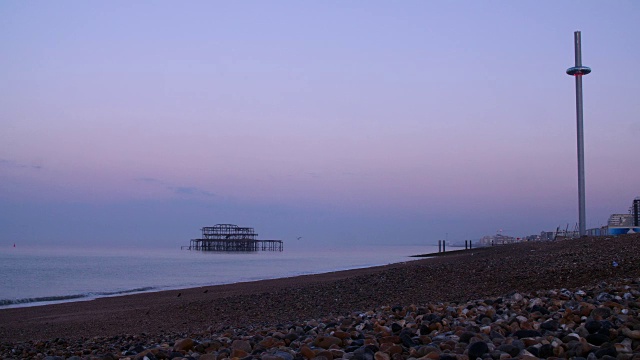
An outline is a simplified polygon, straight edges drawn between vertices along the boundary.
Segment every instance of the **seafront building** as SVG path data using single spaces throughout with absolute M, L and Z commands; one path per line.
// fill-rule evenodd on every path
M 618 235 L 632 233 L 640 233 L 640 195 L 633 200 L 633 201 L 628 213 L 618 213 L 610 215 L 606 226 L 587 229 L 585 233 L 589 236 L 597 236 Z M 568 224 L 565 228 L 557 227 L 555 231 L 542 231 L 538 236 L 537 234 L 521 237 L 513 237 L 499 233 L 495 235 L 488 235 L 483 237 L 478 241 L 478 245 L 483 246 L 501 245 L 526 241 L 550 241 L 559 239 L 580 237 L 579 231 L 577 225 L 571 230 Z
M 607 235 L 617 235 L 631 233 L 640 233 L 640 197 L 636 197 L 633 201 L 628 214 L 612 214 L 609 219 L 607 229 Z
M 483 246 L 488 246 L 499 245 L 510 244 L 515 243 L 520 241 L 520 238 L 517 238 L 499 233 L 498 234 L 489 236 L 485 236 L 479 240 L 479 244 Z
M 611 227 L 630 226 L 634 225 L 633 224 L 633 215 L 631 214 L 611 214 L 608 221 L 607 225 Z

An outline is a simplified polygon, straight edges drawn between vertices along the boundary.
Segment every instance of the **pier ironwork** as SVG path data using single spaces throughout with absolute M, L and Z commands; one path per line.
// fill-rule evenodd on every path
M 214 226 L 201 228 L 202 237 L 198 239 L 192 239 L 187 249 L 192 250 L 208 251 L 231 252 L 279 251 L 283 251 L 283 244 L 282 240 L 263 240 L 257 239 L 258 235 L 252 227 L 242 227 L 232 224 L 218 224 Z

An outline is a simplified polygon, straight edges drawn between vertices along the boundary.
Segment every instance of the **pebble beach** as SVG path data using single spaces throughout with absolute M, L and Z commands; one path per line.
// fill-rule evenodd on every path
M 460 251 L 421 258 L 407 258 L 407 262 L 378 267 L 280 279 L 97 299 L 92 301 L 0 310 L 0 358 L 5 359 L 146 359 L 323 360 L 346 359 L 361 360 L 458 359 L 640 359 L 640 234 L 542 242 L 530 242 Z

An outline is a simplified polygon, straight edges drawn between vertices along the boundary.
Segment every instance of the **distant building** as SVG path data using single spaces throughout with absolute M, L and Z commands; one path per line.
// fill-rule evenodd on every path
M 633 201 L 628 214 L 612 214 L 609 219 L 607 229 L 607 235 L 617 235 L 635 233 L 640 233 L 640 197 L 636 197 Z
M 521 239 L 506 235 L 498 234 L 491 236 L 484 236 L 484 237 L 480 239 L 479 243 L 486 246 L 497 245 L 509 244 L 521 241 Z
M 543 238 L 539 235 L 535 234 L 536 235 L 530 235 L 523 237 L 523 240 L 526 241 L 541 241 L 542 239 Z
M 633 218 L 632 214 L 611 214 L 608 221 L 608 226 L 611 227 L 616 227 L 633 226 Z
M 601 226 L 603 227 L 587 229 L 587 235 L 590 236 L 604 236 L 608 234 L 608 226 Z
M 554 240 L 555 238 L 556 233 L 552 231 L 548 232 L 546 231 L 542 231 L 540 235 L 540 239 L 543 240 L 549 241 L 550 240 Z

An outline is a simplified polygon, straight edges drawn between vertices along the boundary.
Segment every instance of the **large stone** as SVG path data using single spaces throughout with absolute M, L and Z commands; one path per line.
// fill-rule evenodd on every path
M 417 345 L 413 340 L 411 336 L 407 333 L 402 333 L 400 336 L 401 341 L 404 346 L 409 348 L 417 346 Z
M 314 341 L 314 345 L 322 348 L 327 349 L 333 345 L 341 345 L 343 341 L 339 338 L 332 336 L 318 336 Z
M 590 334 L 586 336 L 586 338 L 587 342 L 593 345 L 599 346 L 603 344 L 604 343 L 609 341 L 609 337 L 603 334 L 597 333 L 595 334 Z
M 353 360 L 374 360 L 374 352 L 370 349 L 367 347 L 362 347 L 353 352 L 353 356 L 350 358 Z
M 283 339 L 287 345 L 290 345 L 291 343 L 299 338 L 297 334 L 293 333 L 288 333 L 290 334 L 285 335 Z
M 464 332 L 460 335 L 459 340 L 459 341 L 465 343 L 469 343 L 471 338 L 472 338 L 477 335 L 473 332 Z
M 345 351 L 340 349 L 329 349 L 329 350 L 332 354 L 334 359 L 340 359 L 345 357 Z
M 525 354 L 520 357 L 520 360 L 538 360 L 538 358 L 530 354 Z
M 590 345 L 586 339 L 581 337 L 579 340 L 581 345 L 582 354 L 580 355 L 585 355 L 592 351 L 593 346 L 591 344 Z
M 599 358 L 604 358 L 602 357 L 609 356 L 615 358 L 616 358 L 618 354 L 614 346 L 610 346 L 608 347 L 603 347 L 596 351 L 595 350 L 595 355 Z
M 534 305 L 531 309 L 531 312 L 539 312 L 543 315 L 547 315 L 550 314 L 549 310 L 546 308 L 542 306 L 538 305 Z
M 455 354 L 448 353 L 444 353 L 440 355 L 439 360 L 457 360 L 457 358 Z
M 242 350 L 247 353 L 251 353 L 252 352 L 252 348 L 250 342 L 247 340 L 234 340 L 231 345 L 231 348 L 235 350 Z
M 489 350 L 488 345 L 484 342 L 474 342 L 468 346 L 468 355 L 470 360 L 474 360 L 477 358 L 482 358 L 484 354 L 489 352 Z
M 274 338 L 270 336 L 263 339 L 263 340 L 259 342 L 259 345 L 263 347 L 264 348 L 268 349 L 281 346 L 285 346 L 286 345 L 284 340 Z
M 316 356 L 315 352 L 306 345 L 305 345 L 300 348 L 300 354 L 304 357 L 308 359 L 312 359 Z
M 390 355 L 384 352 L 380 351 L 379 351 L 374 354 L 374 359 L 377 360 L 389 360 L 391 359 Z
M 499 350 L 508 354 L 512 357 L 514 358 L 517 357 L 520 352 L 520 350 L 519 348 L 511 344 L 503 344 L 498 347 L 498 351 Z
M 421 357 L 417 359 L 424 360 L 435 360 L 439 359 L 441 353 L 431 352 L 422 357 Z M 400 354 L 396 355 L 402 357 L 402 355 Z M 395 356 L 391 358 L 394 359 Z
M 241 349 L 233 349 L 233 351 L 231 353 L 231 357 L 234 358 L 243 358 L 249 355 L 249 353 Z
M 263 360 L 294 360 L 294 356 L 289 353 L 284 351 L 277 351 L 272 354 L 268 353 L 264 353 L 261 358 Z
M 319 359 L 318 360 L 321 358 L 328 360 L 333 360 L 334 358 L 333 354 L 329 351 L 328 350 L 324 350 L 317 353 L 315 359 Z
M 538 350 L 538 356 L 544 359 L 553 356 L 553 346 L 550 345 L 552 344 L 543 344 Z
M 636 340 L 640 340 L 640 330 L 630 330 L 630 329 L 625 327 L 625 328 L 622 329 L 622 334 L 627 337 Z
M 522 352 L 532 356 L 539 357 L 539 348 L 534 346 L 531 346 L 527 348 Z
M 589 332 L 584 326 L 580 326 L 575 329 L 575 333 L 581 337 L 586 337 L 589 333 Z
M 191 349 L 195 346 L 195 342 L 193 339 L 187 338 L 185 339 L 181 339 L 176 341 L 174 345 L 174 351 L 187 351 Z
M 521 339 L 522 338 L 539 337 L 541 336 L 540 332 L 539 332 L 535 330 L 519 330 L 514 333 L 514 336 Z
M 603 320 L 611 316 L 612 312 L 610 308 L 606 307 L 600 307 L 593 310 L 590 315 L 593 319 L 598 320 Z
M 591 334 L 598 332 L 602 326 L 600 321 L 594 320 L 588 320 L 584 325 L 585 329 Z
M 541 324 L 540 323 L 540 328 L 544 330 L 552 331 L 556 331 L 560 325 L 558 321 L 554 319 L 552 319 L 547 321 L 546 321 Z
M 395 335 L 393 336 L 389 336 L 381 337 L 379 340 L 380 343 L 391 343 L 400 344 L 402 341 L 400 337 L 401 336 Z
M 585 302 L 581 302 L 580 305 L 580 315 L 583 316 L 589 316 L 594 309 L 597 308 L 593 304 Z
M 403 350 L 401 346 L 396 344 L 390 343 L 382 343 L 379 350 L 388 354 L 391 356 L 394 354 L 398 353 L 402 353 Z

